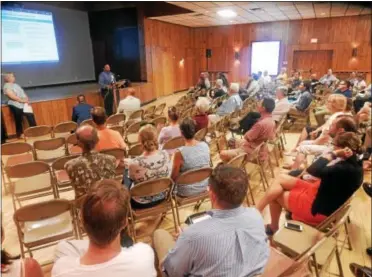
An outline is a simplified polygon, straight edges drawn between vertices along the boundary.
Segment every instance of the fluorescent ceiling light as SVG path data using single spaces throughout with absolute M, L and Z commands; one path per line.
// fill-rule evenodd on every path
M 231 10 L 221 10 L 216 13 L 222 17 L 229 18 L 231 18 L 237 16 L 237 13 Z

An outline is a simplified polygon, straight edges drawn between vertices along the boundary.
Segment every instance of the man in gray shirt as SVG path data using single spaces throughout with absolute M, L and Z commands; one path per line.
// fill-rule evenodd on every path
M 322 84 L 327 86 L 328 87 L 334 82 L 339 80 L 333 75 L 332 69 L 328 69 L 327 74 L 322 77 L 322 78 L 318 81 Z
M 255 208 L 246 208 L 242 206 L 248 189 L 248 179 L 246 174 L 243 170 L 226 165 L 219 165 L 214 170 L 209 180 L 208 190 L 213 210 L 207 213 L 209 217 L 188 227 L 180 233 L 176 243 L 166 230 L 156 230 L 154 234 L 154 247 L 163 270 L 166 276 L 177 277 L 189 276 L 238 277 L 243 277 L 255 276 L 263 272 L 269 257 L 269 247 L 265 231 L 263 218 Z

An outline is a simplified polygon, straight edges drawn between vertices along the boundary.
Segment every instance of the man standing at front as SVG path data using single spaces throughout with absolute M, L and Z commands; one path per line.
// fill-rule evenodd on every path
M 100 73 L 99 78 L 99 84 L 101 88 L 100 91 L 104 101 L 104 107 L 108 116 L 112 115 L 113 114 L 114 98 L 113 90 L 113 86 L 112 86 L 115 81 L 115 79 L 114 75 L 110 70 L 110 65 L 106 64 L 103 69 L 103 72 Z
M 214 170 L 209 180 L 208 190 L 213 210 L 209 211 L 210 218 L 193 224 L 185 229 L 174 243 L 172 236 L 165 230 L 156 230 L 153 239 L 155 251 L 166 275 L 172 277 L 195 276 L 231 277 L 242 276 L 255 276 L 262 273 L 268 260 L 270 251 L 264 228 L 264 222 L 262 217 L 255 208 L 247 208 L 242 206 L 248 189 L 248 179 L 246 173 L 241 169 L 226 165 L 219 165 Z

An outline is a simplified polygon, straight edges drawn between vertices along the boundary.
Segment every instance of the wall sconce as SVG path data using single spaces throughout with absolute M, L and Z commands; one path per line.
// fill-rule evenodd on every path
M 179 62 L 179 66 L 183 67 L 184 65 L 184 58 L 182 58 Z
M 240 59 L 240 55 L 238 51 L 235 51 L 234 57 L 235 55 L 235 60 L 239 60 Z
M 353 48 L 352 51 L 352 57 L 357 57 L 357 48 Z

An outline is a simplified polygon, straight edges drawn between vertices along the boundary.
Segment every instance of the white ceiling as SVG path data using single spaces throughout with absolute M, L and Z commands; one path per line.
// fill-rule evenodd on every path
M 250 23 L 265 22 L 287 20 L 295 20 L 313 18 L 335 17 L 367 14 L 371 14 L 371 8 L 356 5 L 351 2 L 168 2 L 168 3 L 185 8 L 192 11 L 192 13 L 155 17 L 149 17 L 151 18 L 171 23 L 192 27 L 199 27 Z M 223 18 L 216 13 L 225 9 L 233 10 L 237 13 L 236 17 L 228 19 Z M 260 8 L 256 11 L 250 9 Z

